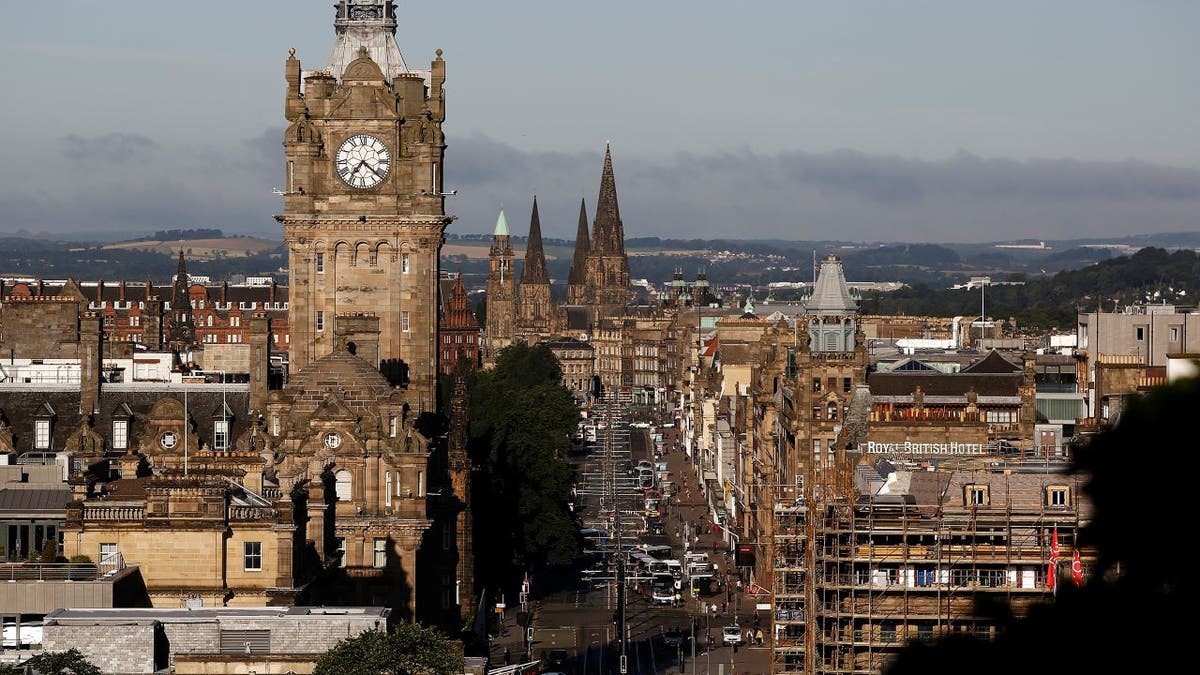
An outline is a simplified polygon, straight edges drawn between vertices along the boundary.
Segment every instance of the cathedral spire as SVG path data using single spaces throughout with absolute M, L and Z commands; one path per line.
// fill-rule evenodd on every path
M 587 257 L 590 247 L 590 242 L 585 201 L 582 197 L 581 201 L 574 255 L 569 276 L 569 285 L 583 285 L 586 280 L 586 267 Z
M 550 284 L 543 248 L 539 214 L 535 195 L 532 209 L 529 233 L 521 280 L 521 284 Z
M 592 244 L 594 253 L 614 255 L 624 255 L 624 240 L 623 225 L 620 218 L 610 146 L 606 144 L 606 148 L 593 232 Z

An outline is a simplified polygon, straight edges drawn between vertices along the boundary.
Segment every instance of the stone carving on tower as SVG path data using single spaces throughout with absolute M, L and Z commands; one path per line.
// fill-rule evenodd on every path
M 513 342 L 515 327 L 516 286 L 512 251 L 508 226 L 503 210 L 501 210 L 494 230 L 492 244 L 489 256 L 489 274 L 487 284 L 486 336 L 485 340 L 484 359 L 485 365 L 494 364 L 498 352 Z
M 417 411 L 434 409 L 436 396 L 439 254 L 445 228 L 455 217 L 446 214 L 442 178 L 445 63 L 439 51 L 428 72 L 407 69 L 395 40 L 397 14 L 392 0 L 342 0 L 336 4 L 335 45 L 324 71 L 303 72 L 294 52 L 285 62 L 286 85 L 285 115 L 289 123 L 283 142 L 286 152 L 284 213 L 279 215 L 289 256 L 290 294 L 290 371 L 295 374 L 334 350 L 333 322 L 337 316 L 373 313 L 379 317 L 379 365 L 388 382 L 406 389 L 409 401 Z

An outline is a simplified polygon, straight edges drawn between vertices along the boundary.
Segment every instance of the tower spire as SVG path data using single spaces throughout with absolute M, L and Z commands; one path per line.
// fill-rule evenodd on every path
M 535 195 L 532 209 L 529 233 L 521 280 L 521 284 L 548 284 L 549 280 L 543 248 L 539 214 Z
M 569 285 L 583 285 L 586 280 L 586 269 L 587 257 L 590 247 L 590 240 L 587 219 L 585 200 L 581 198 L 580 209 L 574 255 L 569 276 Z
M 610 146 L 606 144 L 605 154 L 593 233 L 592 247 L 597 254 L 624 255 L 624 240 L 623 225 L 620 218 Z

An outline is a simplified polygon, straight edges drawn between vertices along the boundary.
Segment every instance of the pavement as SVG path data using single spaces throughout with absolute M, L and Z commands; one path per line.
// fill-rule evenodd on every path
M 626 650 L 626 674 L 631 675 L 673 675 L 682 673 L 710 675 L 758 675 L 770 672 L 770 646 L 742 646 L 735 649 L 721 644 L 722 627 L 737 623 L 743 633 L 754 624 L 754 598 L 737 591 L 735 586 L 727 586 L 728 591 L 703 599 L 706 608 L 685 589 L 683 607 L 652 605 L 632 589 L 628 597 L 626 622 L 629 633 Z M 535 582 L 533 609 L 535 636 L 575 634 L 575 646 L 566 662 L 542 669 L 561 670 L 572 675 L 622 675 L 613 619 L 617 604 L 614 590 L 566 591 L 539 597 Z M 718 564 L 717 578 L 736 579 L 732 553 L 719 534 L 712 534 L 709 506 L 698 490 L 699 477 L 693 464 L 684 456 L 679 429 L 663 429 L 666 462 L 680 491 L 665 508 L 663 518 L 674 553 L 681 558 L 684 551 L 681 534 L 690 523 L 700 527 L 691 547 L 709 553 L 709 560 Z M 504 632 L 493 641 L 491 667 L 503 665 L 504 648 L 508 647 L 511 664 L 521 663 L 526 654 L 525 633 L 516 623 L 516 612 L 511 604 L 505 615 Z M 694 659 L 691 645 L 684 650 L 665 646 L 662 635 L 677 628 L 687 633 L 694 622 L 699 627 Z M 653 449 L 648 430 L 632 429 L 633 460 L 652 459 Z M 534 659 L 550 646 L 537 639 L 531 647 Z M 769 633 L 769 618 L 764 612 L 760 619 L 764 637 Z M 709 633 L 713 636 L 713 649 L 705 649 Z

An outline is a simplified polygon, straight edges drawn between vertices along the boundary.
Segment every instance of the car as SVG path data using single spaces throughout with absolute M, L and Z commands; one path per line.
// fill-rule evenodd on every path
M 637 462 L 637 467 L 640 471 L 642 469 L 653 470 L 654 468 L 654 464 L 648 460 L 644 459 Z
M 679 630 L 672 630 L 664 633 L 662 639 L 665 646 L 672 648 L 679 648 L 684 646 L 687 641 L 687 634 Z
M 740 645 L 744 642 L 741 627 L 737 625 L 730 625 L 723 628 L 722 637 L 723 643 L 727 645 Z

